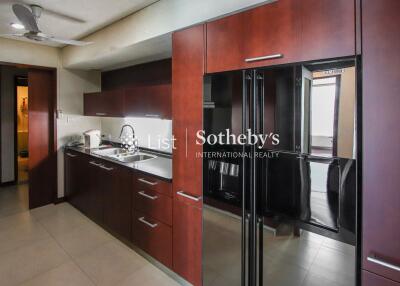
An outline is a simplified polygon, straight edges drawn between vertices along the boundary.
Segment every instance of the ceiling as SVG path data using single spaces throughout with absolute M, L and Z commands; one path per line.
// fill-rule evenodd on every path
M 77 40 L 94 32 L 114 22 L 160 0 L 66 0 L 48 0 L 14 1 L 0 0 L 0 34 L 6 34 L 19 32 L 8 25 L 13 22 L 18 22 L 12 11 L 11 5 L 15 3 L 34 4 L 41 6 L 48 11 L 44 11 L 39 21 L 39 27 L 44 33 L 59 38 L 72 39 Z M 63 45 L 52 43 L 41 43 L 49 46 L 62 47 Z M 20 40 L 26 39 L 14 38 Z

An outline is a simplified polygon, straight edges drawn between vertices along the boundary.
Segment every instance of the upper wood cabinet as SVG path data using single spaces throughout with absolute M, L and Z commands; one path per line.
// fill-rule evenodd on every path
M 114 91 L 108 91 L 92 93 L 88 93 L 84 94 L 84 115 L 91 116 L 100 116 L 115 117 L 119 117 L 123 116 L 124 94 L 122 90 L 116 90 Z
M 304 61 L 341 57 L 355 55 L 355 21 L 355 5 L 354 1 L 348 0 L 302 0 L 298 1 L 300 5 L 300 16 L 302 28 L 301 37 L 301 60 Z
M 146 85 L 129 88 L 125 90 L 125 96 L 124 115 L 127 116 L 162 118 L 171 119 L 171 84 L 159 84 L 157 85 Z
M 400 37 L 394 36 L 399 34 L 400 20 L 398 13 L 400 9 L 400 0 L 362 0 L 362 49 L 363 63 L 362 82 L 363 98 L 362 102 L 363 116 L 362 120 L 363 124 L 362 198 L 363 202 L 362 257 L 362 268 L 400 283 L 400 272 L 389 265 L 400 267 L 400 175 L 400 152 L 399 147 L 400 135 L 398 131 L 391 132 L 391 130 L 398 130 L 400 100 L 400 75 L 399 71 L 400 61 Z M 369 283 L 364 285 L 391 285 Z
M 279 0 L 253 9 L 207 23 L 207 73 L 217 72 L 247 68 L 251 68 L 297 62 L 350 56 L 355 54 L 355 6 L 354 1 L 348 0 L 333 1 L 329 0 Z
M 84 94 L 84 114 L 90 116 L 123 117 L 147 117 L 169 119 L 171 118 L 171 84 L 161 84 L 137 86 L 123 89 Z

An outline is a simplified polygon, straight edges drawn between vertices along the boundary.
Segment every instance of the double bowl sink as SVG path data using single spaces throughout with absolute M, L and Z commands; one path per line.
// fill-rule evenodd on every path
M 135 151 L 128 151 L 122 148 L 106 148 L 108 149 L 104 149 L 93 151 L 93 154 L 110 159 L 120 162 L 125 163 L 133 163 L 140 162 L 156 158 L 157 156 Z

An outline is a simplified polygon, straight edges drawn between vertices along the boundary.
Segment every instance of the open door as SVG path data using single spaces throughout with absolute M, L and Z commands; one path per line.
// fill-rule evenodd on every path
M 30 209 L 42 206 L 53 202 L 56 196 L 57 182 L 57 173 L 55 124 L 54 113 L 56 101 L 56 74 L 55 70 L 30 69 L 28 73 L 28 83 L 30 98 L 28 115 L 29 127 L 29 142 L 28 146 L 29 152 L 29 207 Z

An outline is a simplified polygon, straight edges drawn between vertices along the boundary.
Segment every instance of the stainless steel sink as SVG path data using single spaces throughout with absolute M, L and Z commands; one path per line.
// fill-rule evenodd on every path
M 117 160 L 126 163 L 132 163 L 140 161 L 143 161 L 156 158 L 156 156 L 145 154 L 135 154 L 135 155 L 119 157 Z
M 157 157 L 158 156 L 143 153 L 139 152 L 130 152 L 122 148 L 106 148 L 108 149 L 96 150 L 98 151 L 93 151 L 93 153 L 99 156 L 107 158 L 118 161 L 124 163 L 131 163 L 143 161 L 153 159 Z

